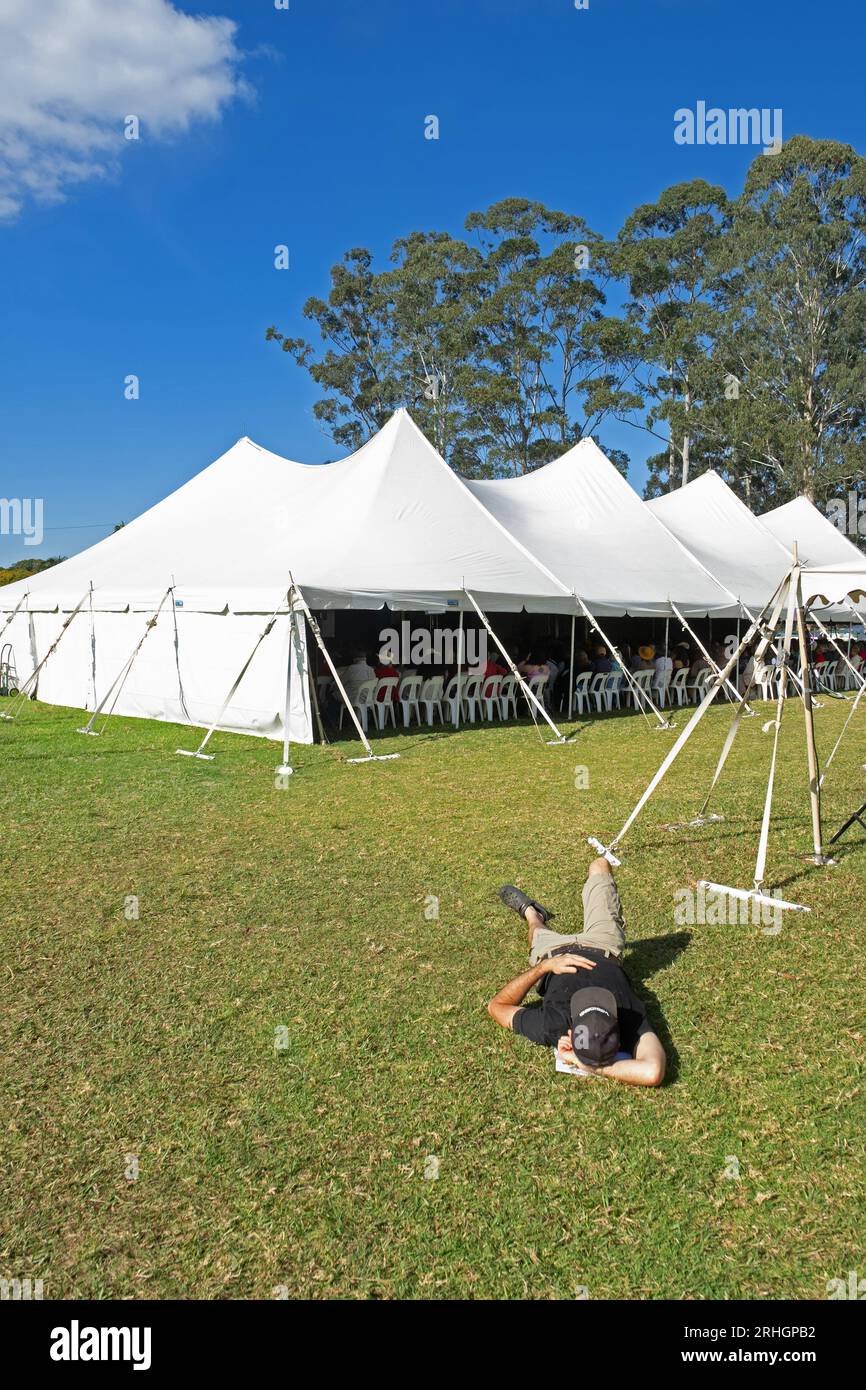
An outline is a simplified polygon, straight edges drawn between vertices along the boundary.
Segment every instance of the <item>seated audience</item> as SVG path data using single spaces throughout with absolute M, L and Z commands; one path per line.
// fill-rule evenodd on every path
M 374 668 L 374 673 L 377 679 L 381 679 L 391 677 L 399 677 L 401 673 L 398 667 L 391 663 L 385 663 L 378 661 Z M 395 685 L 392 690 L 392 700 L 397 701 L 398 697 L 398 685 Z M 377 692 L 377 699 L 380 701 L 384 700 L 385 690 Z
M 368 661 L 366 652 L 358 649 L 353 656 L 352 661 L 340 675 L 350 700 L 354 700 L 360 687 L 365 681 L 376 679 L 376 672 Z
M 596 645 L 594 658 L 591 664 L 591 669 L 594 674 L 609 674 L 613 672 L 614 666 L 607 648 L 604 644 L 600 643 Z

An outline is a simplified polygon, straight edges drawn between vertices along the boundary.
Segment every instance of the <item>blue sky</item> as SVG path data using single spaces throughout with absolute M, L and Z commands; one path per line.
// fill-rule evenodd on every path
M 29 197 L 0 227 L 3 271 L 0 328 L 1 497 L 44 497 L 44 544 L 25 547 L 20 537 L 0 537 L 0 566 L 24 555 L 73 554 L 166 495 L 245 433 L 282 454 L 312 462 L 334 456 L 335 448 L 312 417 L 315 385 L 263 336 L 270 322 L 291 333 L 307 332 L 300 310 L 309 294 L 326 292 L 329 267 L 351 246 L 366 245 L 383 260 L 394 238 L 417 228 L 460 231 L 466 214 L 505 196 L 526 196 L 578 214 L 601 233 L 614 234 L 628 212 L 672 183 L 701 176 L 736 192 L 756 149 L 675 145 L 672 113 L 703 99 L 710 105 L 783 108 L 785 133 L 842 139 L 864 152 L 863 0 L 593 0 L 580 12 L 569 0 L 292 0 L 286 12 L 269 0 L 208 0 L 176 6 L 190 15 L 222 15 L 237 25 L 224 66 L 247 89 L 215 102 L 216 117 L 192 115 L 186 128 L 154 134 L 143 114 L 141 138 L 64 188 L 62 202 Z M 627 425 L 604 428 L 601 443 L 629 450 L 632 483 L 642 489 L 648 440 Z M 423 139 L 424 117 L 433 112 L 442 123 L 438 142 Z M 274 245 L 290 247 L 291 270 L 274 270 Z M 51 23 L 44 6 L 28 5 L 29 27 Z M 124 377 L 140 377 L 140 400 L 124 400 Z M 167 0 L 133 0 L 141 15 Z M 78 70 L 86 103 L 89 76 Z

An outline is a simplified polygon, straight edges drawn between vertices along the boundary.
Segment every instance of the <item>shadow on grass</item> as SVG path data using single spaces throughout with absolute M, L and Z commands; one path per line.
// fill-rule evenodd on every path
M 691 943 L 691 932 L 680 931 L 630 942 L 625 962 L 625 969 L 637 992 L 646 1005 L 649 1019 L 664 1048 L 668 1063 L 663 1086 L 671 1085 L 677 1080 L 679 1073 L 679 1055 L 668 1028 L 656 995 L 646 985 L 646 979 L 670 965 Z

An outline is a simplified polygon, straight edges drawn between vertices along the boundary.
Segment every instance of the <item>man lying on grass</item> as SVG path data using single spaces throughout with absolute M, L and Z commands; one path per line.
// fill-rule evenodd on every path
M 601 857 L 591 863 L 582 893 L 584 932 L 567 936 L 549 929 L 547 923 L 554 915 L 510 884 L 500 890 L 501 899 L 528 922 L 531 967 L 502 988 L 487 1006 L 490 1014 L 500 1024 L 543 1046 L 557 1046 L 562 1059 L 588 1075 L 603 1076 L 632 1085 L 659 1086 L 664 1078 L 666 1059 L 664 1049 L 647 1018 L 645 1007 L 633 991 L 620 962 L 625 945 L 625 929 L 619 895 L 608 862 Z M 542 1008 L 522 1008 L 522 1001 L 534 986 L 542 997 Z M 615 1060 L 620 1052 L 629 1054 L 627 1058 Z

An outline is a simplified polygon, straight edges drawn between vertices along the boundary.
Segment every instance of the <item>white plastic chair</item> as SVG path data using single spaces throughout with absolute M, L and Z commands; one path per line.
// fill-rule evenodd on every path
M 434 710 L 438 713 L 439 720 L 443 720 L 442 709 L 443 688 L 444 682 L 442 676 L 430 677 L 423 682 L 420 694 L 420 704 L 424 706 L 428 726 L 432 726 Z
M 844 666 L 844 688 L 848 690 L 858 689 L 860 683 L 856 676 L 862 676 L 862 659 L 857 656 L 852 654 L 850 658 L 850 666 Z M 849 667 L 854 667 L 853 672 Z
M 361 682 L 354 695 L 350 697 L 350 703 L 359 715 L 361 726 L 366 734 L 368 728 L 368 712 L 374 705 L 374 693 L 378 683 L 375 678 Z M 342 730 L 345 704 L 341 703 L 339 726 Z
M 513 673 L 501 678 L 498 693 L 500 712 L 500 717 L 504 720 L 510 717 L 517 718 L 517 696 L 519 688 L 517 680 Z
M 526 682 L 527 687 L 541 704 L 545 705 L 545 689 L 547 685 L 549 677 L 548 673 L 536 675 Z M 537 715 L 537 711 L 533 703 L 525 695 L 528 711 L 532 716 Z
M 404 728 L 410 727 L 412 713 L 414 709 L 418 724 L 422 723 L 419 702 L 419 697 L 423 683 L 423 678 L 417 675 L 402 677 L 398 689 L 398 702 L 401 706 L 403 714 Z
M 584 712 L 584 703 L 585 701 L 588 709 L 590 702 L 589 687 L 594 674 L 590 671 L 579 674 L 575 681 L 574 692 L 574 703 L 577 713 L 582 716 Z
M 648 707 L 651 696 L 651 686 L 655 672 L 651 669 L 643 669 L 632 673 L 632 679 L 638 690 L 628 687 L 633 706 L 637 709 Z
M 458 715 L 462 700 L 462 694 L 463 686 L 467 678 L 465 675 L 458 676 L 454 675 L 450 679 L 442 697 L 443 703 L 448 709 L 450 721 L 456 725 L 458 721 Z
M 465 714 L 470 723 L 474 723 L 476 715 L 476 705 L 480 705 L 483 676 L 478 673 L 465 678 L 462 691 L 462 698 Z
M 686 683 L 686 688 L 690 693 L 693 703 L 697 704 L 701 702 L 705 696 L 707 684 L 711 676 L 711 669 L 707 666 L 702 666 L 695 674 L 694 679 Z
M 668 692 L 671 705 L 676 701 L 677 705 L 682 706 L 689 701 L 688 687 L 689 669 L 684 667 L 675 672 L 669 686 Z
M 662 669 L 658 669 L 653 672 L 652 690 L 656 697 L 656 701 L 659 707 L 663 709 L 668 699 L 668 690 L 671 678 L 671 671 L 668 667 Z
M 607 679 L 607 673 L 598 673 L 592 676 L 589 688 L 589 695 L 595 702 L 597 713 L 607 709 L 607 705 L 605 689 L 605 683 Z
M 609 713 L 614 707 L 618 710 L 621 709 L 620 696 L 622 677 L 621 671 L 615 671 L 606 676 L 603 688 L 605 699 L 606 708 Z
M 761 698 L 765 701 L 776 700 L 778 696 L 777 682 L 779 673 L 774 667 L 762 664 L 755 667 L 754 682 L 761 694 Z
M 501 710 L 499 698 L 503 677 L 496 675 L 482 678 L 480 689 L 479 704 L 479 712 L 481 717 L 490 721 L 501 716 Z
M 374 706 L 377 717 L 379 730 L 383 732 L 389 716 L 392 724 L 396 728 L 396 719 L 394 707 L 394 692 L 399 682 L 399 677 L 381 677 L 377 682 L 374 694 Z
M 838 660 L 832 660 L 815 666 L 815 670 L 818 682 L 824 690 L 834 692 L 837 690 L 837 673 L 839 664 Z

